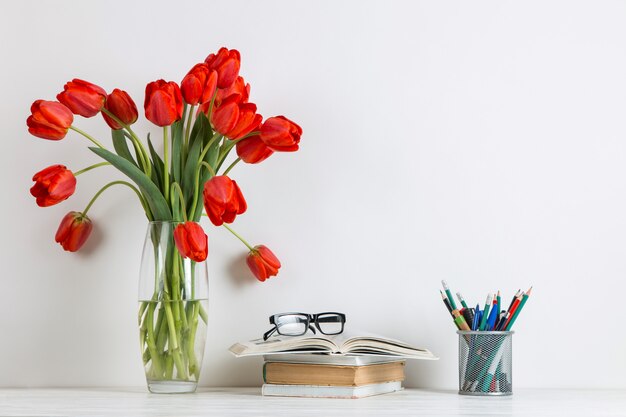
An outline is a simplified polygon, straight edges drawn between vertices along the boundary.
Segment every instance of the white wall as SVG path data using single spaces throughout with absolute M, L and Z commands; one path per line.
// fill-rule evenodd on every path
M 109 90 L 120 86 L 142 104 L 145 84 L 160 77 L 180 81 L 189 68 L 223 45 L 240 50 L 243 58 L 242 75 L 252 83 L 252 98 L 264 116 L 284 114 L 303 125 L 301 152 L 275 155 L 259 166 L 240 166 L 234 171 L 250 206 L 234 226 L 253 242 L 270 245 L 284 264 L 279 276 L 265 283 L 256 282 L 243 264 L 244 247 L 224 230 L 205 224 L 210 236 L 210 335 L 201 383 L 207 385 L 259 385 L 261 359 L 234 359 L 226 350 L 233 342 L 256 337 L 267 329 L 267 316 L 278 311 L 346 311 L 351 326 L 400 338 L 430 349 L 442 358 L 438 363 L 409 363 L 407 386 L 455 388 L 457 343 L 454 327 L 438 296 L 442 278 L 474 304 L 499 287 L 508 299 L 515 290 L 534 285 L 534 292 L 516 326 L 514 361 L 516 387 L 626 387 L 626 334 L 622 329 L 626 239 L 626 3 L 606 1 L 477 1 L 471 2 L 355 1 L 222 1 L 6 2 L 0 14 L 3 137 L 1 218 L 0 386 L 91 386 L 144 385 L 136 332 L 136 285 L 146 221 L 131 192 L 113 188 L 90 212 L 97 229 L 81 254 L 64 253 L 53 239 L 60 218 L 69 210 L 81 210 L 99 185 L 120 175 L 107 168 L 81 176 L 76 195 L 62 205 L 40 210 L 28 192 L 32 174 L 46 165 L 63 162 L 75 170 L 97 161 L 81 138 L 72 134 L 62 142 L 41 141 L 29 135 L 24 124 L 33 100 L 54 97 L 73 76 L 89 80 Z M 108 141 L 105 124 L 98 118 L 77 121 L 77 125 Z M 143 120 L 136 129 L 146 133 L 150 127 Z

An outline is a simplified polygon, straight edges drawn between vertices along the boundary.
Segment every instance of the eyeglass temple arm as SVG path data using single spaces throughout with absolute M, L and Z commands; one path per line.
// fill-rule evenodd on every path
M 263 336 L 263 340 L 266 341 L 271 335 L 273 333 L 277 330 L 277 327 L 273 327 L 273 328 L 266 332 Z

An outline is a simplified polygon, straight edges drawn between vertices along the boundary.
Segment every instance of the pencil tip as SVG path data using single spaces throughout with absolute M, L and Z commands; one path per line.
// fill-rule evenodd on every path
M 497 295 L 499 298 L 501 295 L 500 290 L 498 290 Z
M 533 287 L 532 285 L 526 293 L 528 295 L 530 295 Z

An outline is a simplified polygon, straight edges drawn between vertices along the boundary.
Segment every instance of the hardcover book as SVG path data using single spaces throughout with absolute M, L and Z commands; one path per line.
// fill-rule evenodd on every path
M 270 362 L 264 363 L 263 372 L 264 382 L 270 384 L 293 385 L 359 386 L 404 380 L 404 361 L 398 361 L 389 363 L 360 366 L 347 366 Z

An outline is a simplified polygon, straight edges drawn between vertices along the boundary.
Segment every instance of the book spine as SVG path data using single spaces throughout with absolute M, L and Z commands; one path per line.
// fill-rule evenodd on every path
M 262 374 L 263 378 L 263 382 L 266 383 L 267 383 L 267 369 L 266 369 L 268 364 L 266 361 L 263 365 Z

